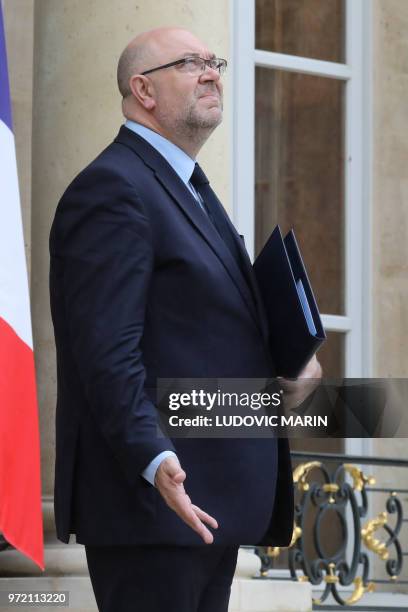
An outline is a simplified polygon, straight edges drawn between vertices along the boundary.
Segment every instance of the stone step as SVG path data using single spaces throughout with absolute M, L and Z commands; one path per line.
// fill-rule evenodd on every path
M 53 608 L 61 611 L 66 610 L 70 612 L 98 612 L 89 577 L 81 576 L 61 577 L 49 577 L 43 576 L 39 578 L 35 577 L 15 578 L 0 578 L 0 612 L 16 612 L 19 610 L 35 609 L 37 611 L 49 611 L 54 609 L 48 606 L 19 606 L 15 605 L 11 606 L 4 605 L 6 597 L 3 592 L 10 593 L 33 591 L 50 592 L 56 592 L 67 591 L 69 594 L 69 607 L 62 607 L 60 606 Z
M 361 610 L 365 612 L 392 612 L 393 610 L 398 611 L 398 610 L 406 612 L 408 611 L 408 594 L 398 593 L 367 593 L 355 604 L 356 610 Z M 325 601 L 323 605 L 318 607 L 319 612 L 332 612 L 335 610 L 341 611 L 342 607 L 331 598 Z M 350 593 L 341 591 L 341 595 L 345 600 Z M 318 598 L 319 594 L 313 592 L 313 598 Z
M 229 612 L 311 612 L 312 608 L 311 600 L 311 587 L 310 583 L 304 583 L 282 580 L 259 580 L 248 578 L 235 578 L 232 585 Z
M 229 612 L 311 612 L 310 585 L 295 583 L 287 581 L 265 581 L 237 578 L 233 582 Z M 3 604 L 6 596 L 2 592 L 17 592 L 38 591 L 55 592 L 68 591 L 69 595 L 69 612 L 98 612 L 89 578 L 83 576 L 77 577 L 44 577 L 38 578 L 34 577 L 26 578 L 0 578 L 0 600 Z M 0 605 L 0 612 L 14 612 L 24 607 Z M 34 606 L 37 611 L 50 610 L 49 607 Z M 60 606 L 58 609 L 63 610 Z
M 14 549 L 10 548 L 0 552 L 0 577 L 28 577 L 61 576 L 85 576 L 88 574 L 84 547 L 78 544 L 65 545 L 54 538 L 48 538 L 44 549 L 45 567 L 45 572 L 43 572 L 29 559 Z
M 14 549 L 3 551 L 0 557 L 0 591 L 13 592 L 42 591 L 69 591 L 69 612 L 96 612 L 96 606 L 90 581 L 88 576 L 84 549 L 82 545 L 72 544 L 68 546 L 48 535 L 45 550 L 46 571 L 42 573 L 35 565 Z M 233 582 L 229 612 L 309 612 L 311 608 L 311 585 L 307 583 L 298 583 L 289 581 L 267 580 L 258 580 L 251 578 L 260 570 L 260 559 L 249 550 L 240 549 L 238 559 L 236 574 Z M 11 612 L 22 607 L 0 605 L 0 612 Z M 50 608 L 35 606 L 37 610 Z

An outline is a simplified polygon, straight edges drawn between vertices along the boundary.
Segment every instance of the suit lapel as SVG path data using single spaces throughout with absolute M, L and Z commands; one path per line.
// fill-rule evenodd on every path
M 264 317 L 260 316 L 259 309 L 255 303 L 254 298 L 257 294 L 254 290 L 254 283 L 252 267 L 248 256 L 234 227 L 226 215 L 235 240 L 238 240 L 238 247 L 240 251 L 245 269 L 245 278 L 233 256 L 208 217 L 201 209 L 195 199 L 181 179 L 160 153 L 155 150 L 149 143 L 127 128 L 122 126 L 115 141 L 131 148 L 154 172 L 157 179 L 186 216 L 202 237 L 208 244 L 219 259 L 232 280 L 238 289 L 244 301 L 264 336 L 267 334 L 264 324 Z
M 257 310 L 262 333 L 266 340 L 268 340 L 269 334 L 267 319 L 262 300 L 258 287 L 252 265 L 251 261 L 242 238 L 239 234 L 222 206 L 221 202 L 217 199 L 237 246 L 241 257 L 241 266 L 246 279 L 251 291 Z

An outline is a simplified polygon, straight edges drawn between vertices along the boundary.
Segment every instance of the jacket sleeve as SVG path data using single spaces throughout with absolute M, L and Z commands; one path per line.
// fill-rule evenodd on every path
M 68 324 L 71 350 L 95 421 L 131 483 L 135 482 L 152 459 L 164 450 L 175 450 L 170 440 L 158 436 L 156 408 L 145 392 L 145 373 L 141 346 L 147 300 L 154 262 L 154 254 L 151 231 L 142 203 L 132 186 L 118 174 L 105 170 L 94 171 L 75 183 L 65 194 L 57 211 L 54 240 L 63 262 L 63 289 L 66 319 Z

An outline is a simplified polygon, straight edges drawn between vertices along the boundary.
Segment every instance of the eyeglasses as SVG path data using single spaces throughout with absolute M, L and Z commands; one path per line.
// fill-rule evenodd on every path
M 205 59 L 197 56 L 188 57 L 153 68 L 145 71 L 140 74 L 146 75 L 155 71 L 175 66 L 180 66 L 181 71 L 194 75 L 198 75 L 205 72 L 207 66 L 213 70 L 217 70 L 222 77 L 227 67 L 227 60 L 220 58 Z

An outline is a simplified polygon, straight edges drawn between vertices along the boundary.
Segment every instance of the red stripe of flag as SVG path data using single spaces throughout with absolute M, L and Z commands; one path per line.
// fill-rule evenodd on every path
M 27 556 L 44 569 L 42 518 L 41 500 L 40 452 L 34 358 L 32 349 L 24 343 L 5 320 L 0 317 L 0 530 L 8 542 Z

